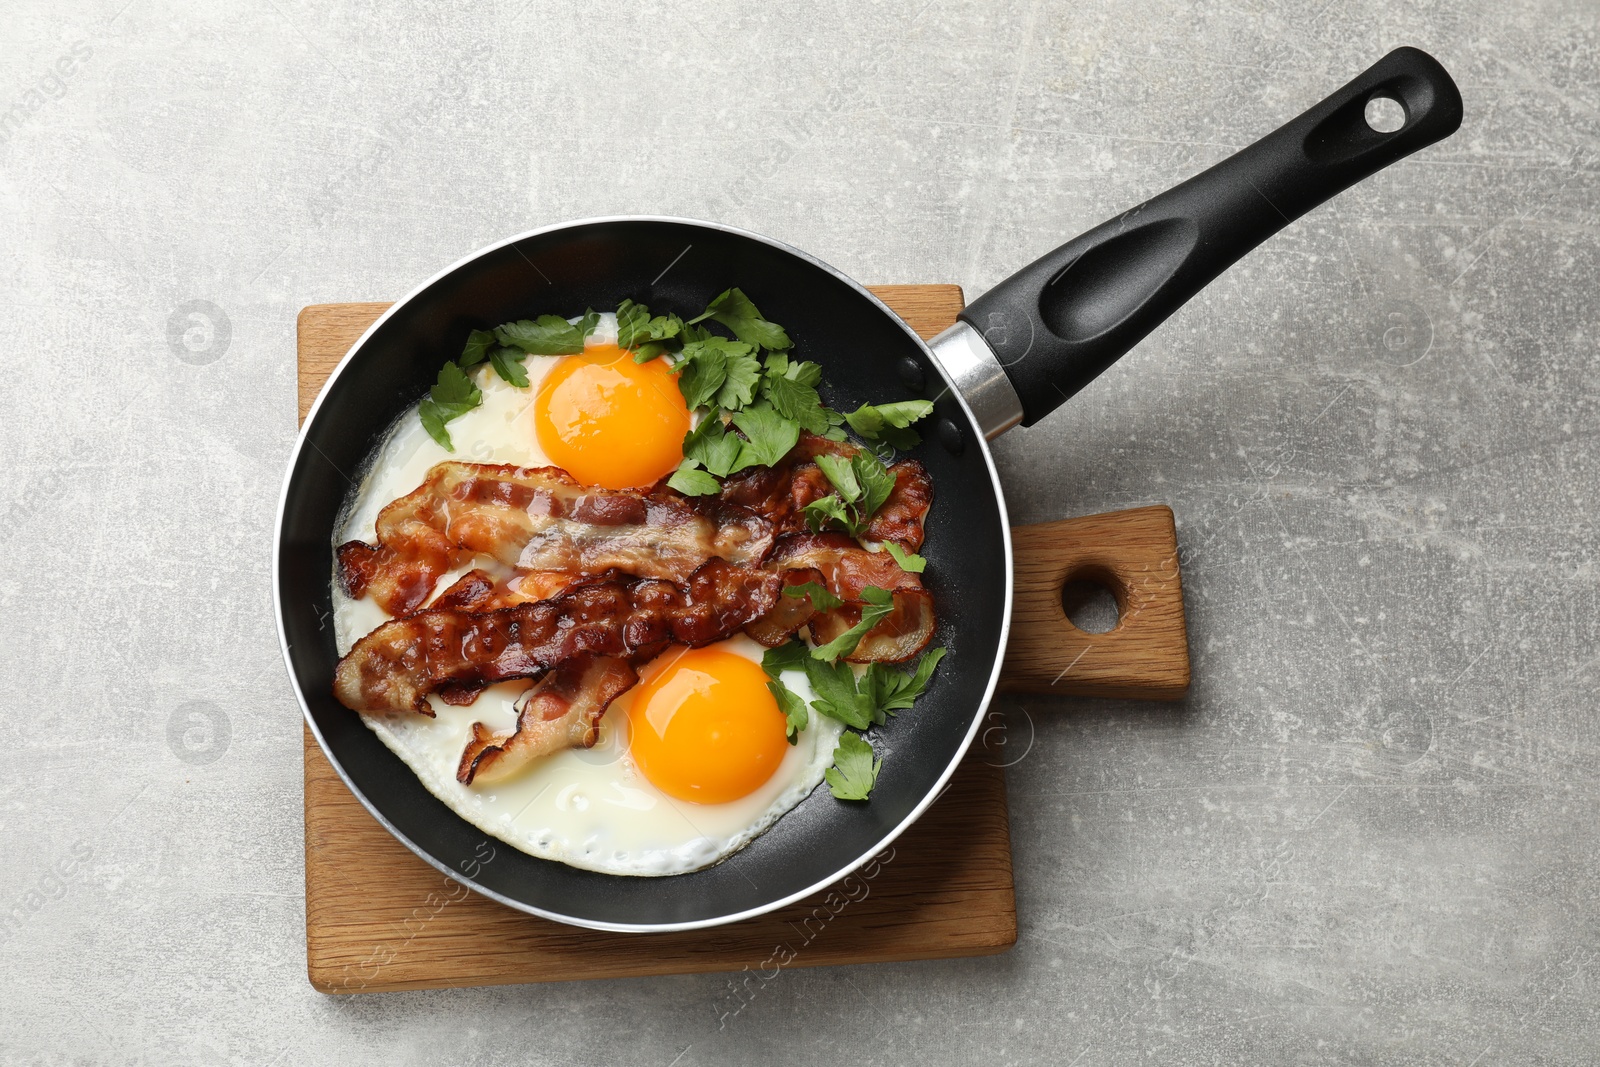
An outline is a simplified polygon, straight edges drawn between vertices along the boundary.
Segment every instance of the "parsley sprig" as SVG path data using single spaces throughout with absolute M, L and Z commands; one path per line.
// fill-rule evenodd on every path
M 870 664 L 859 678 L 848 663 L 821 660 L 799 640 L 793 640 L 764 653 L 762 664 L 770 679 L 769 686 L 787 716 L 789 741 L 796 743 L 798 730 L 804 728 L 805 701 L 782 683 L 781 674 L 785 670 L 803 671 L 815 695 L 810 704 L 811 710 L 834 719 L 855 730 L 864 731 L 881 724 L 897 712 L 911 708 L 916 698 L 925 690 L 946 650 L 938 647 L 924 653 L 910 673 L 879 663 Z M 868 776 L 859 761 L 864 748 L 870 763 L 870 745 L 857 734 L 844 733 L 835 752 L 835 766 L 827 776 L 830 788 L 839 799 L 866 799 L 876 776 L 876 765 Z
M 859 734 L 847 731 L 840 735 L 834 754 L 834 765 L 825 771 L 825 780 L 835 798 L 846 800 L 864 800 L 868 798 L 884 762 L 881 758 L 874 759 L 874 751 L 869 741 Z
M 445 424 L 482 404 L 482 394 L 480 389 L 455 361 L 441 367 L 435 385 L 431 388 L 429 396 L 422 401 L 418 410 L 422 425 L 432 438 L 448 450 L 454 450 Z
M 709 464 L 693 457 L 685 440 L 686 461 L 674 478 L 674 487 L 691 496 L 718 492 L 716 479 L 755 463 L 770 465 L 794 444 L 800 429 L 844 442 L 846 425 L 871 444 L 905 451 L 921 440 L 910 426 L 933 410 L 930 401 L 916 400 L 861 406 L 846 415 L 826 407 L 817 392 L 822 370 L 817 363 L 790 358 L 791 339 L 783 327 L 766 319 L 744 291 L 733 287 L 715 297 L 701 314 L 686 321 L 675 313 L 652 315 L 646 306 L 625 298 L 617 308 L 617 340 L 640 364 L 670 354 L 687 407 L 707 410 L 701 424 L 727 415 L 753 447 L 727 464 Z M 454 367 L 465 372 L 487 361 L 502 380 L 522 389 L 531 384 L 523 361 L 529 355 L 565 355 L 581 353 L 600 316 L 590 308 L 575 323 L 553 314 L 504 323 L 492 330 L 472 330 Z M 425 429 L 444 448 L 454 451 L 446 424 L 482 403 L 481 390 L 446 365 L 420 411 Z M 716 335 L 701 323 L 715 322 L 733 333 L 733 338 Z M 736 417 L 743 411 L 755 411 L 743 422 Z
M 814 581 L 809 581 L 802 584 L 789 586 L 784 589 L 784 595 L 795 599 L 804 598 L 809 600 L 815 611 L 824 612 L 842 606 L 843 602 L 822 584 Z
M 831 663 L 854 652 L 865 634 L 890 614 L 894 609 L 893 595 L 890 591 L 874 586 L 867 586 L 862 593 L 863 603 L 860 608 L 860 619 L 856 624 L 827 643 L 813 649 L 811 654 L 814 658 Z
M 721 490 L 720 478 L 752 466 L 776 464 L 798 442 L 799 427 L 778 415 L 769 404 L 757 403 L 732 413 L 731 423 L 743 436 L 729 431 L 718 409 L 710 410 L 684 440 L 684 461 L 668 480 L 668 485 L 687 495 L 711 495 Z
M 926 565 L 926 559 L 915 553 L 908 553 L 893 541 L 885 541 L 883 545 L 903 571 L 920 574 L 924 572 Z
M 870 451 L 863 450 L 850 456 L 818 455 L 815 461 L 836 491 L 834 495 L 823 497 L 806 505 L 803 510 L 808 524 L 813 530 L 820 530 L 834 523 L 856 538 L 862 536 L 871 519 L 888 498 L 895 486 L 896 480 L 879 458 Z
M 692 410 L 705 409 L 700 422 L 684 439 L 684 462 L 667 483 L 687 495 L 707 495 L 720 491 L 720 479 L 752 465 L 774 465 L 796 443 L 801 429 L 839 441 L 846 440 L 844 427 L 849 424 L 870 441 L 887 443 L 892 447 L 911 447 L 919 440 L 909 425 L 933 409 L 925 399 L 862 407 L 846 416 L 823 405 L 818 390 L 822 374 L 819 364 L 791 358 L 792 340 L 782 327 L 766 319 L 745 292 L 733 287 L 713 299 L 702 314 L 686 321 L 674 315 L 652 315 L 646 306 L 625 300 L 618 312 L 618 344 L 635 351 L 634 360 L 644 363 L 670 352 L 685 404 Z M 840 503 L 858 505 L 841 523 L 848 529 L 862 527 L 881 501 L 870 490 Z M 728 328 L 733 338 L 712 334 L 700 324 L 710 320 Z M 831 511 L 816 522 L 831 518 Z
M 918 399 L 879 405 L 863 405 L 844 417 L 852 429 L 868 440 L 885 442 L 893 448 L 904 451 L 915 447 L 920 441 L 920 437 L 910 426 L 932 412 L 933 405 L 930 401 Z
M 536 319 L 506 323 L 493 330 L 474 330 L 469 333 L 460 357 L 442 367 L 429 395 L 419 406 L 419 416 L 423 426 L 432 438 L 447 450 L 455 451 L 446 424 L 482 404 L 482 391 L 466 372 L 487 361 L 501 379 L 516 387 L 526 388 L 531 384 L 523 362 L 528 354 L 549 355 L 575 354 L 583 350 L 586 339 L 598 324 L 600 314 L 589 308 L 575 324 L 555 315 L 543 315 Z

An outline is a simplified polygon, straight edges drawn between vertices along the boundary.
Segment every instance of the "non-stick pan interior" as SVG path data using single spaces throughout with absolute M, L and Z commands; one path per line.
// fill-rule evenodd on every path
M 999 657 L 1009 589 L 1003 511 L 981 441 L 913 334 L 860 290 L 820 263 L 748 234 L 683 221 L 630 219 L 588 222 L 536 233 L 490 249 L 436 278 L 392 311 L 335 376 L 311 419 L 291 467 L 280 522 L 276 581 L 285 647 L 301 696 L 328 753 L 353 788 L 395 833 L 436 866 L 513 905 L 582 925 L 623 928 L 707 924 L 762 910 L 830 880 L 877 851 L 932 791 L 970 737 Z M 709 870 L 667 878 L 630 878 L 586 872 L 529 856 L 484 834 L 452 813 L 330 693 L 336 653 L 330 619 L 331 539 L 341 505 L 383 430 L 430 387 L 441 364 L 459 353 L 468 330 L 543 313 L 578 314 L 588 307 L 609 311 L 625 296 L 662 311 L 697 314 L 717 293 L 736 284 L 795 339 L 797 355 L 823 365 L 823 398 L 837 409 L 923 394 L 937 402 L 916 455 L 930 468 L 937 488 L 924 553 L 940 619 L 936 642 L 950 649 L 928 694 L 873 736 L 884 767 L 870 802 L 840 802 L 824 786 L 743 851 Z M 933 428 L 945 418 L 959 426 L 961 443 L 953 448 Z M 911 389 L 902 364 L 909 359 L 921 369 L 925 387 Z

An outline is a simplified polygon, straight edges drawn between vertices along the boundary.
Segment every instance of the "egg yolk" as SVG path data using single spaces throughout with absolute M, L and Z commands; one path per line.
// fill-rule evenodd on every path
M 614 345 L 595 345 L 576 355 L 563 357 L 543 380 L 535 397 L 534 416 L 537 441 L 549 459 L 583 484 L 618 490 L 648 487 L 672 472 L 683 460 L 682 442 L 691 425 L 690 414 L 667 361 L 659 358 L 643 365 L 634 362 L 631 353 Z
M 630 752 L 645 777 L 666 795 L 707 805 L 731 801 L 753 792 L 770 778 L 788 750 L 785 718 L 767 687 L 767 676 L 757 663 L 725 650 L 710 647 L 683 652 L 668 660 L 638 688 L 629 712 Z

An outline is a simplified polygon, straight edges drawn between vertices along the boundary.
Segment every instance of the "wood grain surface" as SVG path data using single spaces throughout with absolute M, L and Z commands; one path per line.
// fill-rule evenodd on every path
M 1000 684 L 1004 690 L 1167 700 L 1181 699 L 1191 682 L 1174 515 L 1168 506 L 1154 506 L 1013 528 L 1014 578 L 1013 622 Z M 1112 630 L 1098 634 L 1081 631 L 1067 619 L 1063 603 L 1063 585 L 1080 580 L 1105 586 L 1117 599 L 1119 620 Z
M 307 731 L 305 744 L 306 909 L 308 969 L 312 984 L 322 992 L 343 993 L 749 969 L 740 982 L 758 986 L 785 968 L 991 954 L 1014 945 L 1017 931 L 1003 770 L 979 751 L 962 764 L 945 795 L 874 863 L 815 897 L 761 917 L 708 930 L 643 935 L 608 933 L 567 926 L 515 911 L 467 889 L 422 862 L 373 820 L 344 785 Z
M 649 935 L 607 934 L 553 923 L 499 905 L 436 872 L 387 833 L 347 790 L 307 730 L 304 739 L 308 972 L 314 987 L 340 993 L 715 971 L 742 972 L 729 988 L 727 1011 L 733 1011 L 788 967 L 994 954 L 1014 944 L 1017 934 L 1004 778 L 999 762 L 977 747 L 961 765 L 944 796 L 880 859 L 818 896 L 766 916 L 706 931 Z M 1171 698 L 1188 668 L 1171 512 L 1162 507 L 1017 529 L 1018 597 L 1006 682 L 1022 689 Z M 323 382 L 348 349 L 389 303 L 307 306 L 298 317 L 300 414 L 303 419 Z M 949 326 L 964 302 L 958 285 L 876 286 L 872 290 L 926 338 Z M 1107 582 L 1123 604 L 1120 624 L 1108 634 L 1088 635 L 1068 623 L 1061 605 L 1061 580 L 1082 573 Z M 1164 534 L 1153 513 L 1165 513 Z M 1018 657 L 1039 657 L 1031 669 Z

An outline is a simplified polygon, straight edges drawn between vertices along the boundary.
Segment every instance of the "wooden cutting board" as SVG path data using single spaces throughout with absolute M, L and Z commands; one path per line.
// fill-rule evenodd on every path
M 1003 766 L 1018 759 L 1017 746 L 1006 746 L 1005 717 L 992 709 L 990 723 L 941 798 L 876 861 L 816 897 L 754 919 L 708 930 L 646 935 L 605 933 L 558 924 L 507 908 L 436 872 L 388 834 L 347 790 L 309 732 L 304 733 L 306 904 L 308 971 L 312 985 L 325 993 L 346 993 L 717 971 L 743 972 L 730 987 L 727 1009 L 734 1011 L 785 968 L 995 954 L 1015 944 L 1017 930 Z M 1001 685 L 1008 690 L 1159 699 L 1179 699 L 1190 681 L 1174 519 L 1169 508 L 1156 506 L 1014 529 L 1017 585 L 1013 627 Z M 298 317 L 299 399 L 302 420 L 332 368 L 388 303 L 307 306 Z M 873 291 L 926 338 L 949 326 L 964 303 L 957 285 L 873 286 Z M 1117 597 L 1121 621 L 1107 634 L 1087 634 L 1066 621 L 1062 584 L 1079 579 L 1103 584 Z

